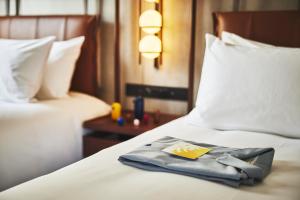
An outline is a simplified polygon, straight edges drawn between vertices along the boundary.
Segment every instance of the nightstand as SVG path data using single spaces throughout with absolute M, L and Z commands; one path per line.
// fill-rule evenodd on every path
M 83 125 L 83 127 L 91 130 L 91 133 L 83 137 L 84 157 L 88 156 L 93 154 L 103 149 L 119 143 L 134 137 L 145 132 L 162 125 L 181 116 L 176 115 L 166 114 L 161 113 L 159 118 L 159 122 L 154 123 L 154 113 L 147 113 L 150 117 L 147 124 L 142 122 L 139 126 L 134 126 L 132 120 L 125 122 L 124 126 L 119 126 L 116 122 L 112 120 L 110 115 L 108 116 L 102 117 L 87 121 Z M 133 111 L 123 111 L 123 116 L 129 115 L 133 116 Z

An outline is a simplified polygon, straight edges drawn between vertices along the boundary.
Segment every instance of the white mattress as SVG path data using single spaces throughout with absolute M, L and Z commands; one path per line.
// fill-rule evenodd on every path
M 79 93 L 70 93 L 69 97 L 56 100 L 39 101 L 35 103 L 17 104 L 0 102 L 0 191 L 36 177 L 46 174 L 77 161 L 82 158 L 82 122 L 95 117 L 104 115 L 109 113 L 110 107 L 102 101 L 93 97 Z
M 267 134 L 237 131 L 228 131 L 224 132 L 191 126 L 186 124 L 184 118 L 181 118 L 130 140 L 104 150 L 90 157 L 55 172 L 20 185 L 0 193 L 0 200 L 10 200 L 27 199 L 34 200 L 51 199 L 96 200 L 103 199 L 108 200 L 112 199 L 145 200 L 162 199 L 166 200 L 183 199 L 235 200 L 272 199 L 289 199 L 300 200 L 300 140 L 285 138 L 278 136 Z M 244 186 L 238 189 L 216 183 L 176 174 L 157 172 L 149 172 L 123 165 L 117 160 L 119 156 L 140 146 L 164 136 L 171 136 L 194 141 L 239 148 L 250 147 L 275 147 L 275 156 L 271 173 L 263 182 L 254 187 Z

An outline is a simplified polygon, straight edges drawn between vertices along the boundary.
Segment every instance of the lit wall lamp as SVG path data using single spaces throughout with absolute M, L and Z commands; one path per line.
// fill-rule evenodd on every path
M 154 8 L 156 9 L 149 9 L 143 12 L 140 16 L 139 21 L 139 25 L 141 29 L 146 35 L 140 40 L 139 45 L 139 51 L 143 57 L 147 58 L 148 59 L 155 59 L 154 62 L 156 68 L 160 67 L 159 66 L 162 62 L 161 56 L 162 48 L 161 35 L 162 37 L 162 14 L 161 16 L 162 8 L 162 0 L 146 0 L 147 2 L 154 3 Z M 140 31 L 140 35 L 141 37 L 141 33 Z
M 154 10 L 150 9 L 152 10 L 148 10 L 144 12 L 143 12 L 139 19 L 139 25 L 145 33 L 152 34 L 154 34 L 160 31 L 161 30 L 162 22 L 162 17 L 160 13 L 158 11 Z
M 159 0 L 146 0 L 147 2 L 154 3 L 159 3 Z
M 161 45 L 161 41 L 157 36 L 153 35 L 148 35 L 144 37 L 143 37 L 140 42 L 139 45 L 139 50 L 143 57 L 150 59 L 154 59 L 158 57 L 159 57 L 160 54 L 162 49 Z

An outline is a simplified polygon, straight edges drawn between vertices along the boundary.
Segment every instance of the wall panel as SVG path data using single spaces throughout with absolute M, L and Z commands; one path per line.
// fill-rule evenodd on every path
M 159 69 L 154 68 L 153 61 L 142 58 L 140 65 L 138 62 L 139 55 L 138 48 L 138 30 L 138 19 L 139 15 L 137 1 L 126 2 L 122 0 L 121 35 L 121 66 L 123 71 L 122 92 L 122 103 L 126 105 L 126 107 L 131 108 L 133 107 L 132 98 L 125 96 L 125 83 L 136 83 L 160 86 L 183 87 L 188 87 L 188 64 L 190 40 L 189 37 L 190 33 L 191 5 L 191 0 L 183 0 L 174 2 L 174 0 L 164 0 L 163 3 L 163 47 L 163 62 Z M 156 99 L 151 99 L 147 98 L 145 101 L 145 109 L 149 111 L 154 111 L 159 109 L 163 112 L 176 113 L 185 113 L 187 109 L 187 103 L 178 101 L 168 101 Z M 147 7 L 147 5 L 141 5 L 143 7 Z
M 6 9 L 6 5 L 5 2 L 7 1 L 3 0 L 0 0 L 0 14 L 1 16 L 6 15 L 6 10 L 5 7 Z

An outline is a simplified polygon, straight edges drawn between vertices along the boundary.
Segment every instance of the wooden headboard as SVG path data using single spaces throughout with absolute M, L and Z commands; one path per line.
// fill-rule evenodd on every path
M 255 11 L 253 12 L 219 12 L 213 13 L 214 25 L 214 31 L 217 36 L 221 36 L 222 31 L 226 31 L 234 33 L 246 38 L 253 40 L 271 44 L 279 46 L 294 47 L 300 47 L 300 11 Z
M 0 38 L 19 39 L 34 39 L 52 35 L 56 36 L 58 41 L 65 40 L 83 35 L 85 36 L 85 41 L 82 47 L 81 54 L 76 64 L 76 67 L 72 81 L 71 90 L 81 92 L 95 96 L 97 87 L 97 51 L 96 28 L 97 25 L 95 16 L 79 15 L 73 15 L 71 16 L 18 16 L 0 17 Z

